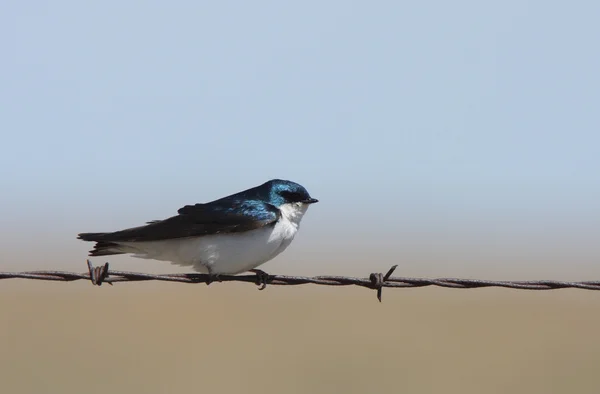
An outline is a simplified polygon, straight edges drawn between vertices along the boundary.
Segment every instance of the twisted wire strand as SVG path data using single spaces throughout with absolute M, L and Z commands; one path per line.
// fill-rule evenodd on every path
M 268 285 L 295 285 L 312 284 L 330 286 L 347 286 L 354 285 L 377 290 L 377 298 L 381 301 L 382 288 L 413 288 L 431 286 L 459 289 L 467 289 L 489 287 L 499 287 L 524 290 L 548 290 L 568 288 L 591 290 L 600 290 L 600 281 L 585 281 L 575 282 L 544 280 L 520 281 L 501 281 L 470 279 L 446 278 L 429 279 L 425 278 L 391 277 L 397 265 L 392 266 L 385 275 L 381 273 L 373 273 L 367 278 L 322 275 L 313 277 L 278 275 L 271 275 L 259 270 L 256 275 L 220 275 L 216 277 L 205 274 L 186 273 L 170 274 L 151 274 L 110 270 L 108 262 L 101 266 L 95 267 L 87 259 L 88 273 L 81 273 L 57 271 L 0 272 L 0 279 L 23 279 L 53 281 L 66 281 L 89 280 L 95 285 L 110 284 L 122 282 L 157 281 L 163 281 L 185 283 L 239 282 L 253 283 L 260 286 L 260 291 Z

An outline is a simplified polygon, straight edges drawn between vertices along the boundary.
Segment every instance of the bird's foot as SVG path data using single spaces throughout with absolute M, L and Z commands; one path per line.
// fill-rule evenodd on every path
M 262 270 L 258 269 L 252 269 L 248 271 L 251 272 L 255 273 L 257 277 L 256 279 L 256 283 L 259 287 L 258 290 L 264 290 L 269 280 L 270 279 L 269 274 Z
M 221 282 L 220 275 L 221 274 L 214 274 L 210 272 L 209 272 L 206 279 L 206 284 L 209 285 L 215 281 Z

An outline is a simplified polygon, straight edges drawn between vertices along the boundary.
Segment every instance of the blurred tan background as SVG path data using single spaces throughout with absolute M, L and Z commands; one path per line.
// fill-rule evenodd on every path
M 270 286 L 261 293 L 251 284 L 217 283 L 209 286 L 160 283 L 131 283 L 97 288 L 86 282 L 57 283 L 11 280 L 0 282 L 0 309 L 3 313 L 0 328 L 0 379 L 3 393 L 95 393 L 246 392 L 250 393 L 367 392 L 528 393 L 599 393 L 600 339 L 600 292 L 570 290 L 532 292 L 503 289 L 458 290 L 433 288 L 411 289 L 384 289 L 383 303 L 377 302 L 374 291 L 358 288 L 329 288 L 313 286 L 285 287 Z
M 500 289 L 385 289 L 380 305 L 373 290 L 349 287 L 332 288 L 309 285 L 294 287 L 268 287 L 263 292 L 245 283 L 183 284 L 150 282 L 95 286 L 85 282 L 55 283 L 21 280 L 1 280 L 0 285 L 0 379 L 4 393 L 171 393 L 175 392 L 270 393 L 332 393 L 398 392 L 421 393 L 600 393 L 600 292 L 570 289 L 543 291 Z M 451 228 L 461 220 L 430 227 L 432 231 L 410 234 L 416 227 L 398 220 L 387 229 L 373 230 L 371 236 L 365 236 L 365 226 L 347 227 L 324 219 L 333 203 L 328 202 L 308 212 L 298 236 L 287 251 L 260 268 L 276 274 L 368 276 L 372 272 L 384 272 L 393 264 L 400 265 L 394 275 L 413 277 L 454 277 L 509 280 L 545 279 L 564 280 L 600 280 L 595 228 L 582 226 L 572 232 L 566 221 L 537 233 L 516 221 L 513 232 L 499 234 L 495 222 L 462 233 Z M 137 208 L 137 220 L 127 221 L 105 206 L 105 226 L 69 213 L 54 234 L 51 221 L 44 221 L 29 231 L 5 232 L 0 257 L 2 271 L 52 270 L 86 271 L 85 256 L 91 245 L 75 239 L 76 232 L 136 225 L 154 214 Z M 109 260 L 112 269 L 153 273 L 190 272 L 188 268 L 123 256 L 92 260 L 97 265 Z M 26 216 L 21 223 L 32 223 L 32 218 Z M 378 219 L 372 218 L 368 228 Z

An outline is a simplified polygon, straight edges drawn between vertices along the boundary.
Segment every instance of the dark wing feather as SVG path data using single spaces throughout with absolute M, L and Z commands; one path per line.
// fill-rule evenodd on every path
M 278 220 L 280 214 L 277 208 L 267 203 L 256 200 L 252 201 L 244 200 L 229 200 L 203 204 L 188 205 L 178 210 L 178 215 L 159 221 L 151 221 L 146 225 L 109 233 L 81 233 L 78 238 L 89 241 L 120 242 L 134 242 L 151 241 L 216 234 L 244 232 L 272 224 Z

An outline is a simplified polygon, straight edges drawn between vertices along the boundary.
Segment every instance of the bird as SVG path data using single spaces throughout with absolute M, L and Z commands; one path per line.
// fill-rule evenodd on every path
M 266 273 L 256 268 L 278 256 L 290 245 L 298 231 L 302 219 L 310 205 L 318 202 L 302 185 L 288 180 L 272 179 L 262 184 L 210 202 L 185 205 L 177 211 L 177 215 L 161 220 L 152 220 L 141 226 L 111 232 L 79 233 L 77 238 L 86 241 L 95 242 L 93 249 L 89 251 L 89 256 L 101 256 L 129 254 L 136 258 L 164 261 L 181 266 L 189 266 L 194 270 L 211 278 L 221 275 L 234 275 L 245 272 Z

